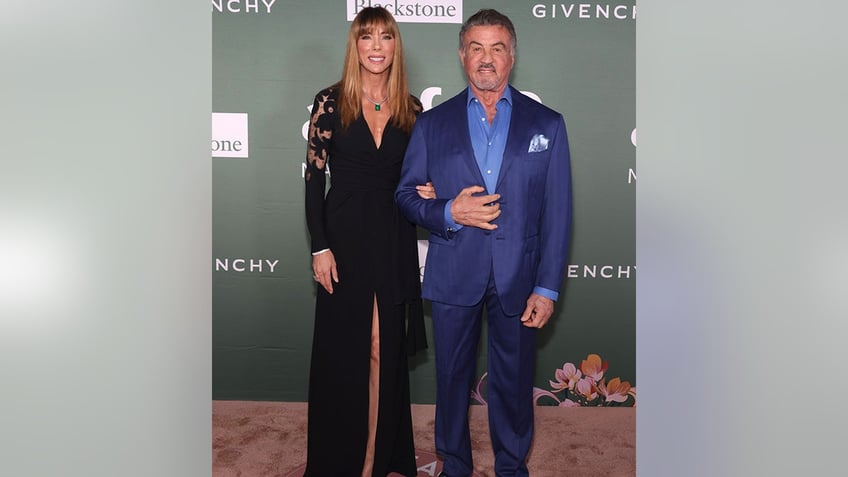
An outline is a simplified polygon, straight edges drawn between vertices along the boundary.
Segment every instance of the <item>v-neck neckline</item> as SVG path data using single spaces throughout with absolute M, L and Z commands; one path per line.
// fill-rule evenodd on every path
M 364 124 L 366 130 L 376 151 L 380 151 L 391 121 L 391 116 L 388 117 L 385 125 L 382 132 L 380 140 L 380 144 L 378 145 L 370 124 L 367 120 L 363 111 L 361 115 L 361 119 Z

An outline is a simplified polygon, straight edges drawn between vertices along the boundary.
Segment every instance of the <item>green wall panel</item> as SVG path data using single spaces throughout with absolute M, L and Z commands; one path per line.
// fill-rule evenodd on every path
M 303 212 L 302 166 L 307 148 L 302 133 L 315 92 L 339 79 L 348 27 L 346 1 L 305 2 L 276 0 L 268 10 L 262 1 L 248 11 L 246 1 L 233 3 L 235 11 L 219 11 L 213 1 L 213 112 L 248 114 L 249 157 L 245 158 L 213 157 L 213 399 L 306 401 L 315 289 L 311 276 L 308 239 Z M 551 324 L 539 333 L 536 386 L 547 390 L 555 370 L 568 361 L 578 365 L 592 352 L 609 361 L 608 377 L 621 377 L 635 386 L 635 146 L 631 140 L 635 122 L 635 3 L 585 3 L 583 19 L 579 3 L 541 3 L 508 0 L 451 2 L 462 4 L 463 19 L 481 8 L 495 8 L 512 17 L 518 36 L 517 60 L 511 82 L 521 90 L 536 93 L 543 103 L 564 114 L 571 146 L 575 210 L 570 272 Z M 434 106 L 454 95 L 466 85 L 457 54 L 459 24 L 400 23 L 413 95 L 440 88 L 442 93 L 431 97 Z M 436 384 L 432 349 L 411 360 L 411 388 L 413 402 L 432 403 Z M 485 370 L 485 347 L 482 341 L 478 376 Z M 598 14 L 598 8 L 610 10 L 610 19 Z

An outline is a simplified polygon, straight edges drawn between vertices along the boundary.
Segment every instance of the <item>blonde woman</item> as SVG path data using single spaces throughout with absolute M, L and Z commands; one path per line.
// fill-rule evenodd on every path
M 390 13 L 382 7 L 364 8 L 351 23 L 341 81 L 316 94 L 309 127 L 305 192 L 306 218 L 311 238 L 313 277 L 318 284 L 309 389 L 308 436 L 306 477 L 342 476 L 384 477 L 392 471 L 407 476 L 417 475 L 412 434 L 407 356 L 426 346 L 421 305 L 415 227 L 400 214 L 393 198 L 410 132 L 421 106 L 419 100 L 409 94 L 400 31 Z M 434 198 L 435 192 L 429 184 L 420 187 L 422 198 Z M 326 167 L 331 169 L 331 187 L 325 196 Z

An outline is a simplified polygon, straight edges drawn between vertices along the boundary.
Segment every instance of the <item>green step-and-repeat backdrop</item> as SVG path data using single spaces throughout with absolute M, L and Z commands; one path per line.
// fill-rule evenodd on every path
M 213 142 L 213 399 L 306 401 L 315 293 L 303 199 L 307 123 L 315 92 L 339 79 L 350 20 L 363 6 L 385 5 L 398 19 L 405 48 L 411 90 L 428 110 L 466 87 L 457 52 L 460 23 L 480 8 L 494 8 L 511 17 L 519 40 L 511 84 L 564 115 L 570 139 L 574 198 L 574 232 L 566 278 L 552 323 L 539 332 L 536 379 L 538 405 L 634 404 L 635 400 L 635 144 L 635 2 L 607 3 L 542 3 L 525 0 L 478 1 L 472 0 L 329 0 L 315 1 L 273 0 L 213 0 Z M 412 401 L 431 404 L 435 397 L 435 371 L 432 349 L 418 355 L 410 363 Z M 478 376 L 485 374 L 485 341 L 481 341 Z

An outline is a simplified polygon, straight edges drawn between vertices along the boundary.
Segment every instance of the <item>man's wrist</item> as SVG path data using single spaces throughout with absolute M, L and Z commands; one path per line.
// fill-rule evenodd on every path
M 445 229 L 446 231 L 451 233 L 459 231 L 463 226 L 463 225 L 456 223 L 453 219 L 451 211 L 451 207 L 454 199 L 451 199 L 446 202 L 444 211 Z

